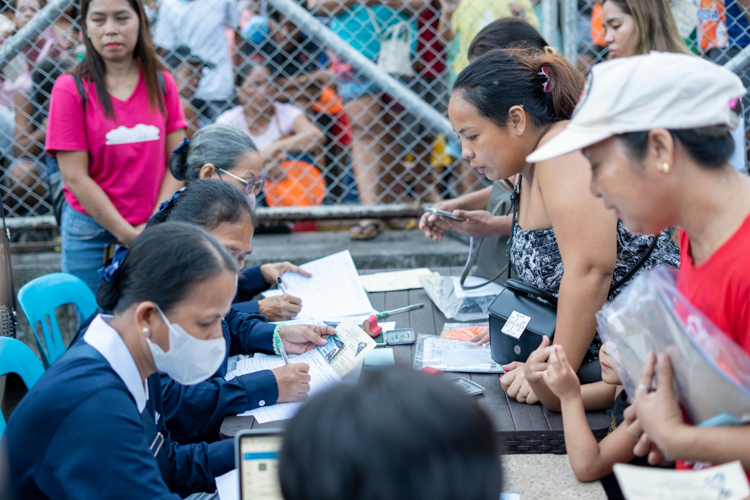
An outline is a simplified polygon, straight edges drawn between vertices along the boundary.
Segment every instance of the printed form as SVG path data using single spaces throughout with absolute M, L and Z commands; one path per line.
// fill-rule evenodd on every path
M 341 382 L 341 379 L 316 348 L 302 355 L 291 357 L 290 364 L 305 363 L 309 364 L 310 386 L 310 397 L 335 383 Z M 252 358 L 244 359 L 238 362 L 236 370 L 227 374 L 226 379 L 230 380 L 237 376 L 264 370 L 271 370 L 284 366 L 284 360 L 280 357 L 258 353 Z M 257 408 L 241 414 L 238 416 L 253 416 L 260 423 L 292 418 L 301 406 L 302 402 L 280 403 L 264 407 Z
M 376 313 L 369 300 L 367 293 L 361 283 L 349 250 L 340 252 L 299 266 L 313 275 L 309 279 L 297 273 L 284 273 L 282 277 L 286 293 L 302 299 L 302 309 L 295 319 L 314 319 L 330 321 L 340 321 L 346 317 L 353 317 L 358 320 L 363 320 Z
M 307 363 L 309 367 L 309 374 L 311 378 L 309 395 L 312 396 L 334 384 L 342 382 L 343 378 L 353 370 L 376 345 L 374 340 L 370 337 L 351 319 L 345 319 L 335 330 L 345 345 L 329 363 L 323 358 L 318 349 L 314 349 L 304 354 L 290 358 L 290 364 L 299 363 Z M 292 418 L 303 404 L 301 401 L 292 403 L 281 403 L 254 409 L 241 414 L 238 416 L 253 416 L 259 423 L 263 423 Z M 227 374 L 226 379 L 230 380 L 237 376 L 264 370 L 271 370 L 284 366 L 284 362 L 281 357 L 256 353 L 254 357 L 240 360 L 235 370 Z

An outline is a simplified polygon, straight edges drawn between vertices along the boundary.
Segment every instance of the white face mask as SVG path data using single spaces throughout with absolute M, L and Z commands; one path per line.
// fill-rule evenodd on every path
M 157 345 L 146 339 L 153 357 L 156 367 L 161 371 L 166 373 L 177 382 L 184 385 L 193 385 L 206 380 L 218 370 L 226 357 L 226 342 L 224 338 L 209 340 L 200 340 L 187 333 L 180 325 L 170 323 L 161 310 L 157 308 L 162 318 L 169 328 L 169 347 L 166 353 Z

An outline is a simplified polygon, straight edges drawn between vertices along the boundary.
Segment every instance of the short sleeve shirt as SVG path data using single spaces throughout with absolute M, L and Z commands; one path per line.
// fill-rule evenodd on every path
M 146 85 L 142 74 L 132 95 L 124 101 L 111 97 L 116 121 L 105 116 L 93 83 L 83 80 L 87 98 L 85 112 L 73 75 L 62 75 L 56 82 L 51 93 L 46 149 L 52 155 L 59 151 L 87 151 L 89 158 L 89 176 L 103 189 L 118 211 L 130 224 L 137 225 L 147 221 L 155 206 L 166 169 L 166 136 L 187 126 L 175 82 L 169 72 L 164 72 L 165 94 L 165 114 L 158 108 L 150 109 Z M 85 210 L 70 190 L 64 186 L 65 200 L 76 210 L 85 214 Z
M 284 136 L 292 134 L 294 121 L 300 116 L 304 114 L 302 110 L 296 106 L 275 101 L 274 105 L 276 113 L 265 130 L 260 134 L 256 135 L 252 134 L 248 126 L 246 117 L 242 106 L 237 106 L 225 112 L 216 119 L 216 123 L 224 123 L 235 127 L 241 130 L 250 136 L 258 148 L 261 149 L 269 146 L 280 139 Z
M 240 16 L 235 4 L 232 0 L 166 0 L 160 8 L 157 22 L 154 29 L 154 45 L 169 50 L 181 45 L 188 46 L 192 53 L 204 60 L 214 64 L 215 68 L 204 67 L 201 80 L 194 97 L 205 100 L 226 100 L 234 97 L 234 75 L 226 29 L 236 30 L 239 26 Z

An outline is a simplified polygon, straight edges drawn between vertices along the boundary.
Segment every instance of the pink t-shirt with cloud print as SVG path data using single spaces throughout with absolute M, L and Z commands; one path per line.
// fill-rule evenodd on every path
M 111 97 L 116 121 L 106 117 L 92 82 L 83 81 L 87 97 L 85 116 L 81 99 L 72 74 L 63 75 L 56 81 L 51 95 L 46 150 L 53 155 L 58 151 L 89 151 L 89 176 L 103 189 L 118 211 L 130 224 L 137 225 L 147 221 L 152 213 L 166 169 L 166 138 L 171 132 L 187 127 L 177 88 L 171 75 L 165 71 L 165 114 L 158 108 L 150 109 L 145 81 L 142 74 L 132 95 L 124 101 Z M 66 201 L 77 211 L 86 214 L 85 210 L 68 188 L 64 187 Z

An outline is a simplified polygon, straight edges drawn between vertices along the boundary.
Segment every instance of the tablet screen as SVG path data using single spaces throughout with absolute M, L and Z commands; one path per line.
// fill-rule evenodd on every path
M 282 437 L 277 435 L 242 436 L 240 443 L 241 451 L 240 471 L 241 491 L 241 500 L 283 500 L 278 479 L 278 456 L 282 443 Z

